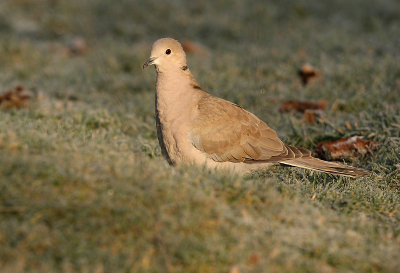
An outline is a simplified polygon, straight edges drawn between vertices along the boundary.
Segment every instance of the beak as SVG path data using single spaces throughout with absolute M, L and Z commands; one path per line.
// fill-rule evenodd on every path
M 145 63 L 143 64 L 142 69 L 144 69 L 150 65 L 154 64 L 152 63 L 158 58 L 156 57 L 149 57 L 151 58 L 147 59 Z

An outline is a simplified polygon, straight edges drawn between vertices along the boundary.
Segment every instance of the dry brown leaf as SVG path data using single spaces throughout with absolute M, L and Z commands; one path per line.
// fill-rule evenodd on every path
M 74 37 L 70 42 L 67 47 L 68 53 L 72 55 L 82 55 L 86 53 L 87 49 L 86 41 L 81 37 Z
M 195 54 L 204 55 L 209 53 L 209 50 L 205 47 L 204 46 L 194 42 L 187 40 L 183 40 L 181 44 L 182 44 L 183 50 L 187 53 L 191 53 Z
M 312 81 L 316 79 L 320 79 L 322 78 L 321 73 L 309 64 L 305 64 L 299 69 L 298 74 L 302 82 L 303 86 L 307 85 L 310 81 Z
M 0 95 L 0 102 L 1 108 L 5 109 L 14 108 L 20 108 L 28 106 L 28 104 L 27 99 L 31 98 L 31 94 L 29 92 L 25 91 L 23 87 L 21 86 L 17 86 L 13 89 L 8 91 Z
M 303 122 L 310 124 L 314 123 L 319 121 L 319 120 L 323 114 L 322 110 L 316 110 L 306 109 L 304 112 L 303 118 Z
M 364 140 L 361 136 L 352 136 L 354 137 L 340 139 L 332 142 L 323 142 L 318 144 L 317 151 L 318 156 L 323 159 L 328 160 L 352 160 L 356 157 L 362 155 L 370 154 L 378 148 L 377 142 L 368 140 Z
M 234 266 L 230 269 L 230 273 L 240 273 L 240 271 L 238 267 L 237 266 Z
M 288 101 L 282 104 L 279 110 L 281 113 L 286 112 L 292 111 L 292 110 L 303 113 L 307 110 L 322 110 L 326 109 L 327 105 L 327 103 L 325 100 L 321 100 L 317 102 L 305 101 Z
M 248 262 L 250 265 L 254 265 L 258 263 L 260 259 L 259 255 L 256 253 L 252 253 L 249 258 L 248 261 Z

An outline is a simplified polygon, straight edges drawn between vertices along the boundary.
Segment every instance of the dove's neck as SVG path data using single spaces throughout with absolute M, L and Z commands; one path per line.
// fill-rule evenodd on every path
M 166 118 L 167 120 L 174 119 L 182 115 L 186 115 L 192 108 L 196 94 L 197 88 L 199 88 L 197 83 L 188 68 L 185 69 L 179 68 L 172 69 L 172 68 L 167 71 L 161 71 L 157 69 L 156 108 L 157 114 L 162 118 Z

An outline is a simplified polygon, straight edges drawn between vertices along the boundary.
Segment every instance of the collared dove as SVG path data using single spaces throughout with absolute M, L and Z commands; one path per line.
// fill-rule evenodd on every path
M 172 38 L 163 38 L 158 40 L 153 44 L 150 58 L 143 64 L 143 68 L 155 64 L 157 75 L 155 104 L 156 110 L 156 122 L 158 138 L 163 154 L 170 164 L 175 165 L 183 163 L 205 165 L 210 168 L 225 169 L 240 173 L 258 169 L 264 169 L 274 164 L 279 164 L 292 166 L 329 173 L 353 177 L 367 175 L 368 171 L 332 162 L 328 162 L 311 157 L 311 152 L 306 149 L 284 144 L 278 137 L 275 131 L 253 114 L 233 103 L 211 95 L 202 90 L 187 66 L 185 53 L 180 43 Z

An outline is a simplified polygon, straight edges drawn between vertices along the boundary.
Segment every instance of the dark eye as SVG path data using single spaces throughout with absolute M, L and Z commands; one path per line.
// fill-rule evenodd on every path
M 170 49 L 167 49 L 165 53 L 168 55 L 172 52 L 171 51 Z

